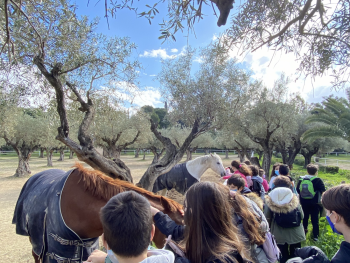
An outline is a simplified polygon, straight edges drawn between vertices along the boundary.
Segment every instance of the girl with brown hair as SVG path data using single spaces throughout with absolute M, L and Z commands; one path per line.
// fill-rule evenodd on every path
M 232 197 L 229 188 L 220 184 L 209 182 L 200 182 L 190 187 L 186 194 L 186 198 L 184 202 L 184 222 L 186 226 L 179 226 L 166 215 L 156 209 L 152 208 L 155 224 L 163 234 L 167 236 L 172 235 L 172 239 L 176 241 L 181 241 L 179 245 L 183 248 L 186 257 L 182 257 L 176 256 L 175 263 L 200 263 L 213 262 L 217 263 L 252 262 L 248 260 L 250 258 L 249 247 L 245 246 L 244 240 L 249 245 L 255 244 L 260 245 L 265 241 L 261 229 L 260 224 L 255 215 L 251 210 L 244 197 L 238 194 Z M 239 227 L 238 216 L 241 220 L 242 229 Z M 238 215 L 233 217 L 233 211 Z
M 252 182 L 251 177 L 252 173 L 248 166 L 244 163 L 241 163 L 241 162 L 237 160 L 233 160 L 231 163 L 231 169 L 233 170 L 233 174 L 236 174 L 241 176 L 245 181 L 245 186 L 249 188 L 252 184 Z M 233 175 L 231 174 L 228 175 L 223 177 L 223 179 L 227 179 L 231 177 Z

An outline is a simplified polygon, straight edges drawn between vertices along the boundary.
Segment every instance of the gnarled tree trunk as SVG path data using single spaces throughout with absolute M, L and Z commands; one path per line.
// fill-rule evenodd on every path
M 225 149 L 225 159 L 229 159 L 229 150 Z
M 146 154 L 146 149 L 143 149 L 143 160 L 145 160 Z
M 140 148 L 136 148 L 135 153 L 135 158 L 138 158 L 139 156 Z
M 18 157 L 18 166 L 14 175 L 14 177 L 23 177 L 27 176 L 31 174 L 31 172 L 29 164 L 29 160 L 32 153 L 34 149 L 29 147 L 28 148 L 25 144 L 20 147 L 13 147 L 17 153 Z
M 319 151 L 319 147 L 312 147 L 306 146 L 301 149 L 301 154 L 303 155 L 304 159 L 304 167 L 305 169 L 307 165 L 311 163 L 312 156 L 318 152 Z
M 192 160 L 192 156 L 193 152 L 194 152 L 196 151 L 198 147 L 189 147 L 186 151 L 186 161 L 188 161 Z
M 40 153 L 39 158 L 44 158 L 44 152 L 45 148 L 41 147 L 40 149 Z
M 168 172 L 180 161 L 191 143 L 198 135 L 198 121 L 195 121 L 192 130 L 179 150 L 177 150 L 175 145 L 171 141 L 170 139 L 161 135 L 156 129 L 157 125 L 150 119 L 151 125 L 151 131 L 153 132 L 157 139 L 161 141 L 164 147 L 166 152 L 164 156 L 156 163 L 150 165 L 141 179 L 138 184 L 140 186 L 147 190 L 152 191 L 154 183 L 158 176 Z
M 70 150 L 70 152 L 69 159 L 73 159 L 74 157 L 74 151 Z
M 59 150 L 60 156 L 58 160 L 56 161 L 64 161 L 64 148 L 60 148 Z
M 47 165 L 48 167 L 52 167 L 53 165 L 52 161 L 52 157 L 54 149 L 50 148 L 46 148 L 47 161 Z
M 57 111 L 60 117 L 60 126 L 58 129 L 58 134 L 56 138 L 75 152 L 79 160 L 85 162 L 93 168 L 98 170 L 113 178 L 118 178 L 122 180 L 126 180 L 132 182 L 131 174 L 129 168 L 119 159 L 110 160 L 100 155 L 93 145 L 93 141 L 88 131 L 94 117 L 95 109 L 89 93 L 87 91 L 87 102 L 82 98 L 76 87 L 67 81 L 66 84 L 76 96 L 81 106 L 79 110 L 85 113 L 84 118 L 79 128 L 78 135 L 79 144 L 69 138 L 69 125 L 68 123 L 65 105 L 65 94 L 62 83 L 60 79 L 60 74 L 63 74 L 62 69 L 63 65 L 60 63 L 56 63 L 50 72 L 46 68 L 43 58 L 43 54 L 40 54 L 35 57 L 33 61 L 42 74 L 55 90 L 57 105 Z
M 157 163 L 162 154 L 164 153 L 165 149 L 164 147 L 159 154 L 158 152 L 157 154 L 157 148 L 153 146 L 151 146 L 150 149 L 151 151 L 154 155 L 154 157 L 152 161 L 152 164 Z

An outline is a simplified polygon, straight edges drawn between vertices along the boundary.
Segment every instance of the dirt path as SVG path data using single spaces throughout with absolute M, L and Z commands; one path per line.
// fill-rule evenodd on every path
M 12 223 L 13 212 L 20 192 L 24 184 L 29 178 L 16 178 L 12 177 L 16 169 L 17 163 L 17 157 L 5 157 L 0 155 L 0 238 L 1 258 L 0 262 L 33 262 L 31 254 L 31 247 L 28 237 L 22 236 L 15 234 L 15 227 Z M 135 182 L 138 182 L 141 177 L 146 170 L 152 159 L 151 155 L 147 156 L 145 161 L 140 158 L 135 158 L 132 156 L 122 156 L 122 160 L 127 164 L 131 171 Z M 31 157 L 30 166 L 33 174 L 49 169 L 46 166 L 46 158 Z M 60 162 L 54 161 L 54 168 L 68 171 L 77 159 L 67 160 Z M 201 180 L 212 181 L 219 181 L 219 176 L 209 169 L 203 176 Z M 170 191 L 168 196 L 179 202 L 183 202 L 183 196 L 174 191 Z M 228 166 L 232 158 L 228 159 L 223 159 L 224 165 Z

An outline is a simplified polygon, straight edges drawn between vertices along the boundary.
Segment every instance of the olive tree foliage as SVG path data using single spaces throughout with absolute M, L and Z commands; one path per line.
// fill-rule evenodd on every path
M 330 1 L 322 0 L 294 0 L 290 1 L 284 0 L 261 1 L 255 0 L 247 0 L 240 5 L 237 13 L 232 18 L 231 27 L 228 31 L 225 39 L 228 45 L 236 47 L 243 51 L 254 51 L 263 46 L 267 46 L 275 50 L 280 50 L 284 52 L 293 52 L 300 62 L 298 70 L 308 76 L 314 77 L 323 75 L 328 73 L 334 77 L 333 82 L 334 87 L 338 88 L 348 86 L 349 82 L 350 45 L 349 0 Z
M 321 76 L 327 73 L 333 76 L 333 85 L 337 88 L 348 86 L 349 82 L 349 66 L 350 60 L 349 56 L 350 46 L 349 0 L 281 0 L 264 1 L 254 0 L 248 0 L 241 2 L 237 2 L 237 11 L 231 15 L 231 26 L 225 33 L 225 41 L 228 46 L 238 48 L 240 52 L 249 51 L 253 52 L 261 47 L 266 46 L 274 50 L 279 50 L 285 52 L 293 52 L 300 62 L 298 70 L 308 76 L 312 77 Z M 218 26 L 224 25 L 235 0 L 195 1 L 169 0 L 167 18 L 160 24 L 161 30 L 160 39 L 175 39 L 174 33 L 193 30 L 195 24 L 203 18 L 203 14 L 212 13 L 216 14 L 213 3 L 218 7 L 220 14 L 217 22 Z M 157 5 L 165 1 L 154 1 L 154 4 L 150 3 L 141 11 L 134 7 L 133 1 L 121 1 L 113 0 L 109 6 L 105 0 L 111 15 L 115 16 L 118 9 L 127 8 L 135 10 L 140 17 L 145 17 L 151 23 L 152 19 L 158 14 Z M 205 9 L 206 5 L 210 8 Z
M 149 122 L 146 115 L 139 111 L 130 116 L 126 110 L 121 108 L 113 98 L 108 96 L 101 96 L 95 100 L 96 106 L 96 115 L 92 129 L 96 144 L 103 148 L 105 157 L 113 159 L 120 158 L 121 151 L 134 144 L 139 138 L 141 133 L 150 132 L 149 128 L 145 128 Z
M 287 91 L 288 79 L 282 75 L 280 79 L 276 81 L 272 89 L 268 89 L 259 83 L 256 84 L 255 89 L 255 96 L 251 96 L 251 100 L 245 105 L 246 111 L 238 116 L 236 121 L 237 125 L 235 126 L 239 131 L 243 131 L 252 141 L 260 145 L 263 150 L 263 159 L 262 168 L 265 170 L 266 174 L 269 174 L 272 152 L 275 145 L 275 141 L 274 138 L 279 130 L 295 126 L 294 119 L 289 117 L 294 110 L 294 101 L 287 98 Z
M 90 96 L 97 87 L 113 85 L 119 82 L 132 83 L 137 74 L 135 69 L 139 67 L 139 62 L 130 59 L 131 54 L 135 48 L 134 44 L 130 42 L 128 38 L 108 37 L 95 33 L 97 20 L 90 21 L 85 17 L 78 18 L 75 12 L 75 6 L 64 0 L 23 1 L 7 0 L 0 6 L 1 12 L 5 16 L 0 16 L 1 32 L 1 41 L 2 47 L 0 51 L 1 69 L 13 74 L 20 68 L 36 75 L 38 81 L 48 83 L 48 87 L 55 92 L 60 123 L 56 138 L 75 152 L 78 158 L 82 161 L 112 177 L 132 181 L 130 171 L 120 159 L 113 161 L 105 158 L 96 151 L 93 144 L 93 140 L 89 132 L 90 125 L 92 124 L 95 112 L 94 104 Z M 85 115 L 78 131 L 78 142 L 71 140 L 66 108 L 68 96 L 80 104 L 79 110 Z
M 177 147 L 168 137 L 164 136 L 156 129 L 157 125 L 152 122 L 151 129 L 155 135 L 162 143 L 166 151 L 165 155 L 156 163 L 151 165 L 141 179 L 140 184 L 147 189 L 152 189 L 155 180 L 158 176 L 167 172 L 177 163 L 180 161 L 193 140 L 201 134 L 210 130 L 219 129 L 228 117 L 228 113 L 235 110 L 239 111 L 240 106 L 244 99 L 245 94 L 243 90 L 246 86 L 241 84 L 247 82 L 249 75 L 244 72 L 236 65 L 234 60 L 228 59 L 225 53 L 220 47 L 211 45 L 203 49 L 199 54 L 203 62 L 197 72 L 192 72 L 195 56 L 195 50 L 189 48 L 184 55 L 171 60 L 163 61 L 162 71 L 157 75 L 162 86 L 163 97 L 167 98 L 169 108 L 167 118 L 173 124 L 181 122 L 183 126 L 192 129 L 181 146 Z M 225 103 L 228 99 L 231 103 Z
M 18 108 L 18 109 L 13 108 L 5 113 L 2 119 L 5 122 L 0 125 L 0 135 L 6 142 L 6 144 L 12 146 L 16 152 L 18 156 L 18 166 L 14 175 L 16 177 L 21 177 L 28 176 L 31 172 L 29 165 L 29 159 L 34 150 L 40 146 L 40 141 L 45 135 L 45 129 L 44 120 L 42 116 L 32 116 L 24 112 L 23 109 Z

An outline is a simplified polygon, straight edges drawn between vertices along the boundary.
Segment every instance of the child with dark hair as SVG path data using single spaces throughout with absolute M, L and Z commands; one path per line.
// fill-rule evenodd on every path
M 273 187 L 273 182 L 275 179 L 279 174 L 279 166 L 282 164 L 278 163 L 275 163 L 273 166 L 272 171 L 270 177 L 269 188 L 272 189 Z
M 266 179 L 265 171 L 263 169 L 259 169 L 259 175 L 263 180 L 263 184 L 262 182 L 265 192 L 266 193 L 267 193 L 269 189 L 269 185 Z
M 111 198 L 104 207 L 101 208 L 100 215 L 104 232 L 103 241 L 108 253 L 96 250 L 92 253 L 86 262 L 102 263 L 104 262 L 121 263 L 125 262 L 160 263 L 174 263 L 174 255 L 171 251 L 155 249 L 148 251 L 148 247 L 155 233 L 155 227 L 153 223 L 150 204 L 146 198 L 135 192 L 131 191 L 127 191 L 119 194 Z
M 298 194 L 294 184 L 294 182 L 291 176 L 289 175 L 290 171 L 289 166 L 285 164 L 280 164 L 278 170 L 279 176 L 278 175 L 275 179 L 279 177 L 280 176 L 283 176 L 289 179 L 287 180 L 290 180 L 291 184 L 290 189 L 294 192 L 292 193 Z M 273 181 L 272 185 L 271 190 L 275 188 L 275 185 Z
M 251 191 L 258 194 L 261 199 L 264 200 L 265 196 L 265 190 L 262 183 L 263 183 L 263 179 L 259 176 L 259 168 L 255 165 L 250 165 L 249 168 L 251 169 L 252 173 L 252 178 L 253 184 L 250 188 Z
M 227 185 L 231 191 L 237 192 L 243 195 L 249 199 L 256 204 L 258 208 L 262 211 L 263 209 L 263 202 L 261 198 L 255 193 L 252 192 L 249 188 L 245 187 L 243 178 L 241 176 L 237 175 L 232 175 L 227 181 Z
M 304 231 L 307 232 L 309 218 L 311 215 L 311 221 L 313 228 L 313 237 L 316 242 L 318 240 L 319 232 L 319 216 L 320 206 L 319 206 L 321 199 L 322 193 L 326 190 L 322 179 L 318 178 L 317 175 L 318 170 L 318 166 L 313 164 L 308 164 L 307 169 L 308 175 L 300 177 L 297 187 L 297 190 L 300 196 L 300 202 L 302 206 L 305 215 L 303 223 Z

